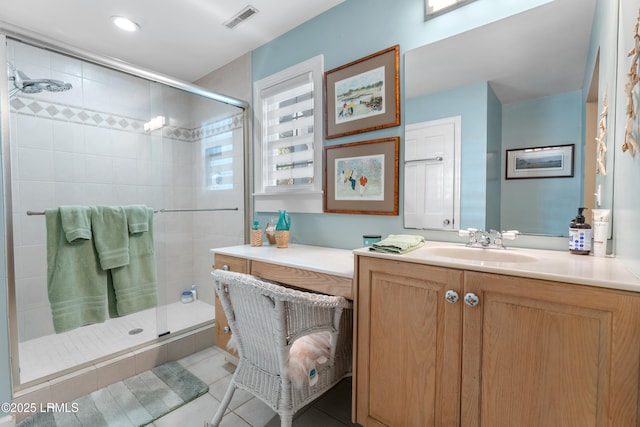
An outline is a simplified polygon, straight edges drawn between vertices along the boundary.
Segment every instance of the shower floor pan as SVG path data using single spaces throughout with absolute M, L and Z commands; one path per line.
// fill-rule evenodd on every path
M 168 329 L 172 334 L 191 327 L 214 320 L 214 307 L 199 300 L 187 304 L 178 302 L 154 309 L 147 310 L 119 318 L 110 319 L 105 322 L 79 328 L 59 334 L 50 335 L 26 341 L 19 344 L 20 375 L 20 383 L 24 384 L 98 359 L 136 347 L 154 340 L 158 337 L 156 314 L 157 309 L 166 310 Z

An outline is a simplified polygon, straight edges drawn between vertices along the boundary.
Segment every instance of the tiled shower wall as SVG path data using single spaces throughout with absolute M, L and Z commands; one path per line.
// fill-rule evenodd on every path
M 159 285 L 159 299 L 162 304 L 178 301 L 181 291 L 197 284 L 200 299 L 213 305 L 213 287 L 209 278 L 211 263 L 210 248 L 243 243 L 242 116 L 238 110 L 178 90 L 72 58 L 11 41 L 8 47 L 8 61 L 31 78 L 52 78 L 72 83 L 73 89 L 66 92 L 27 95 L 20 93 L 11 98 L 11 153 L 12 199 L 19 341 L 26 340 L 53 333 L 46 281 L 46 233 L 44 216 L 26 216 L 26 210 L 40 211 L 62 205 L 112 205 L 145 204 L 156 209 L 238 208 L 238 211 L 157 213 L 154 217 L 154 225 Z M 208 186 L 204 166 L 206 149 L 215 145 L 230 143 L 233 147 L 228 161 L 233 163 L 233 187 L 225 190 L 213 190 Z M 166 118 L 166 125 L 161 131 L 145 132 L 143 124 L 159 114 Z

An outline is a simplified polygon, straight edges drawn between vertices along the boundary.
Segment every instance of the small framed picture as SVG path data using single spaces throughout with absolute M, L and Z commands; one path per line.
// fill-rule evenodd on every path
M 387 138 L 329 146 L 324 148 L 324 212 L 359 214 L 398 215 L 398 199 L 399 137 Z
M 574 173 L 574 144 L 506 150 L 506 179 L 558 178 L 567 177 L 573 177 Z
M 328 139 L 400 125 L 399 68 L 399 46 L 397 45 L 366 57 L 325 72 L 324 78 L 325 82 L 325 137 Z

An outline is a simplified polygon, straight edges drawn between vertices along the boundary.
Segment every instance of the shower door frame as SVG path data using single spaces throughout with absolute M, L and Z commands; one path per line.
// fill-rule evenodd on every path
M 253 203 L 251 195 L 251 184 L 253 180 L 253 145 L 250 140 L 250 104 L 246 101 L 213 92 L 197 85 L 114 59 L 96 54 L 61 43 L 44 39 L 40 36 L 0 21 L 0 69 L 7 70 L 7 40 L 12 39 L 36 47 L 58 53 L 174 88 L 218 102 L 241 108 L 243 116 L 244 218 L 244 242 L 249 243 L 250 224 L 248 212 L 253 212 Z M 9 336 L 9 345 L 11 376 L 11 388 L 14 393 L 21 390 L 19 366 L 19 348 L 15 280 L 13 225 L 12 215 L 11 170 L 10 129 L 9 79 L 6 72 L 1 72 L 0 77 L 0 137 L 3 153 L 2 189 L 3 193 L 1 220 L 4 216 L 5 248 Z

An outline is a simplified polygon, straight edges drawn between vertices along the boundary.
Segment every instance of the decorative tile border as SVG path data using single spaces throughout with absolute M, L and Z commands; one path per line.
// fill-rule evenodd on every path
M 25 97 L 15 96 L 10 100 L 11 112 L 19 114 L 86 125 L 137 133 L 147 133 L 144 129 L 145 120 L 103 112 Z M 207 137 L 213 136 L 243 127 L 242 113 L 238 113 L 227 118 L 210 123 L 206 123 L 200 127 L 191 129 L 172 126 L 164 126 L 162 132 L 162 137 L 187 142 L 195 142 Z

